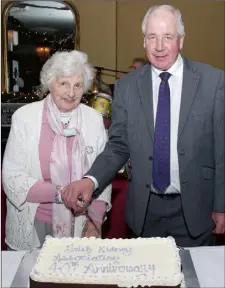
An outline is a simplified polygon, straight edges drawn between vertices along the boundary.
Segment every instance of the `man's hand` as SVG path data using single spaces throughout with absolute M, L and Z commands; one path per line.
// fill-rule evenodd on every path
M 88 178 L 84 178 L 84 179 L 76 181 L 73 182 L 64 187 L 61 193 L 62 199 L 64 203 L 68 208 L 72 208 L 76 214 L 76 212 L 82 212 L 80 211 L 84 208 L 78 198 L 81 198 L 87 206 L 89 205 L 92 199 L 92 195 L 94 191 L 94 184 L 92 180 Z
M 87 220 L 83 229 L 82 233 L 82 237 L 90 237 L 101 238 L 101 225 L 102 227 L 101 223 L 97 222 L 98 221 L 93 221 Z
M 221 213 L 213 212 L 212 215 L 213 220 L 215 221 L 216 227 L 214 231 L 213 232 L 213 233 L 218 234 L 225 234 L 225 213 Z

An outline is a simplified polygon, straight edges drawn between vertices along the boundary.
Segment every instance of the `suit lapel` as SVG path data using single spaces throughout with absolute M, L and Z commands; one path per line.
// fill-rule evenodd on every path
M 185 125 L 190 109 L 194 99 L 199 82 L 199 76 L 197 73 L 195 68 L 191 68 L 189 62 L 185 59 L 184 59 L 183 80 L 182 90 L 181 101 L 180 110 L 179 121 L 178 136 L 178 140 L 179 140 Z
M 153 106 L 152 87 L 152 80 L 151 69 L 151 65 L 146 65 L 142 71 L 141 71 L 137 80 L 137 84 L 139 92 L 139 96 L 146 120 L 149 130 L 152 139 L 154 139 L 154 125 L 153 110 Z
M 179 120 L 178 137 L 178 141 L 181 135 L 185 125 L 188 115 L 194 99 L 199 82 L 199 76 L 195 68 L 190 67 L 190 63 L 184 58 L 183 80 L 181 100 L 180 113 Z M 139 94 L 140 99 L 144 113 L 151 137 L 154 139 L 154 124 L 153 107 L 152 82 L 151 65 L 147 65 L 140 73 L 138 78 L 137 83 Z

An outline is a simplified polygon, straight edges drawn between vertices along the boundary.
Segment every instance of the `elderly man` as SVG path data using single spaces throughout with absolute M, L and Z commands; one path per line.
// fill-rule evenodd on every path
M 184 26 L 181 13 L 177 8 L 165 5 L 151 7 L 143 19 L 142 28 L 145 47 L 149 63 L 125 76 L 116 83 L 115 94 L 112 112 L 112 124 L 109 131 L 109 140 L 104 150 L 97 158 L 91 168 L 82 180 L 73 183 L 65 188 L 61 195 L 73 209 L 78 210 L 77 201 L 80 196 L 87 202 L 98 196 L 112 179 L 116 173 L 130 157 L 132 168 L 132 175 L 127 195 L 126 212 L 127 223 L 136 235 L 144 237 L 160 237 L 171 236 L 175 238 L 177 245 L 186 246 L 213 245 L 213 231 L 218 234 L 224 233 L 225 211 L 224 176 L 224 72 L 208 65 L 187 60 L 180 55 L 184 41 Z

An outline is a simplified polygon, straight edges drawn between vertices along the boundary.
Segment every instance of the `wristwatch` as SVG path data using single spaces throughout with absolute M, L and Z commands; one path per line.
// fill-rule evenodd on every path
M 62 203 L 63 203 L 63 201 L 61 195 L 61 191 L 63 187 L 61 185 L 57 185 L 56 187 L 55 198 L 55 203 L 59 204 Z

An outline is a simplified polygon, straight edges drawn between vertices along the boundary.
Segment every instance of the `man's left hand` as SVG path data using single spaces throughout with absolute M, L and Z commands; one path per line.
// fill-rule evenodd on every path
M 216 225 L 216 227 L 213 232 L 213 233 L 218 234 L 225 234 L 225 213 L 212 212 L 212 217 Z

